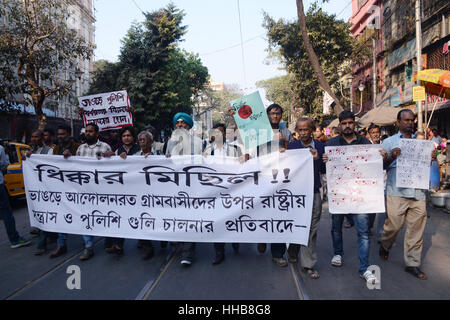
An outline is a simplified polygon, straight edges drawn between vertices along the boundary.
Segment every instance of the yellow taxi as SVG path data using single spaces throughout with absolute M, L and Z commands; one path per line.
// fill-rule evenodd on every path
M 10 164 L 7 168 L 7 172 L 4 176 L 5 181 L 5 185 L 7 192 L 10 197 L 17 197 L 25 195 L 25 191 L 24 184 L 22 166 L 22 159 L 27 151 L 32 149 L 31 147 L 25 144 L 3 140 L 3 145 L 6 153 L 9 157 Z

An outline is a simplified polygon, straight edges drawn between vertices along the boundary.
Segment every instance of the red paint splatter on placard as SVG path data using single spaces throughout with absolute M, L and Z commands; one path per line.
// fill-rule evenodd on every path
M 238 114 L 241 117 L 239 118 L 245 119 L 249 118 L 252 114 L 252 108 L 248 105 L 244 105 L 239 109 Z

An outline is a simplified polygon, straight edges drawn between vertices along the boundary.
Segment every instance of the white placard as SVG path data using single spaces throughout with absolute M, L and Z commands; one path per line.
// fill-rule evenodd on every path
M 424 140 L 414 139 L 399 139 L 399 147 L 401 151 L 400 155 L 397 157 L 396 174 L 396 187 L 401 188 L 412 188 L 429 190 L 430 176 L 431 155 L 434 147 L 433 142 Z
M 83 118 L 85 126 L 89 123 L 96 123 L 99 127 L 100 131 L 123 128 L 121 127 L 128 126 L 133 124 L 132 114 L 129 110 L 130 106 L 128 95 L 126 91 L 118 91 L 116 92 L 112 92 L 80 97 L 78 99 L 80 104 L 80 108 L 83 109 Z
M 24 164 L 24 178 L 31 225 L 45 231 L 102 236 L 172 241 L 205 242 L 296 243 L 307 245 L 309 236 L 313 197 L 313 160 L 309 150 L 293 150 L 277 155 L 270 155 L 251 160 L 243 164 L 234 158 L 191 156 L 173 156 L 169 159 L 162 156 L 141 157 L 132 155 L 125 160 L 118 157 L 98 160 L 93 158 L 32 155 Z
M 362 213 L 370 213 L 385 212 L 384 199 L 384 181 L 382 157 L 379 151 L 382 147 L 379 145 L 354 145 L 350 146 L 325 147 L 325 152 L 328 156 L 328 160 L 326 164 L 329 208 L 330 213 L 337 214 Z

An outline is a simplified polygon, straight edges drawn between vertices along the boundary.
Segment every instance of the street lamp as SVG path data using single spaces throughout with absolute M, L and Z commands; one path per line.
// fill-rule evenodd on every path
M 350 90 L 350 111 L 353 112 L 353 87 L 352 85 L 353 81 L 353 77 L 350 73 L 350 77 L 349 75 L 348 79 Z
M 360 90 L 360 98 L 361 96 L 360 105 L 360 110 L 359 112 L 363 111 L 362 110 L 362 106 L 363 92 L 365 88 L 365 86 L 361 81 L 358 87 L 359 92 Z

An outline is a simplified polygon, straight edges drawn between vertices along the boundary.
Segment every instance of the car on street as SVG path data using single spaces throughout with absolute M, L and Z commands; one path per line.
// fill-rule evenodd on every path
M 30 146 L 22 143 L 9 141 L 10 140 L 0 140 L 0 143 L 5 147 L 5 152 L 9 157 L 9 161 L 10 163 L 7 169 L 7 172 L 4 176 L 5 181 L 5 185 L 8 194 L 10 198 L 15 198 L 20 197 L 25 195 L 25 190 L 23 177 L 22 164 L 22 160 L 25 154 L 28 150 L 32 150 Z

